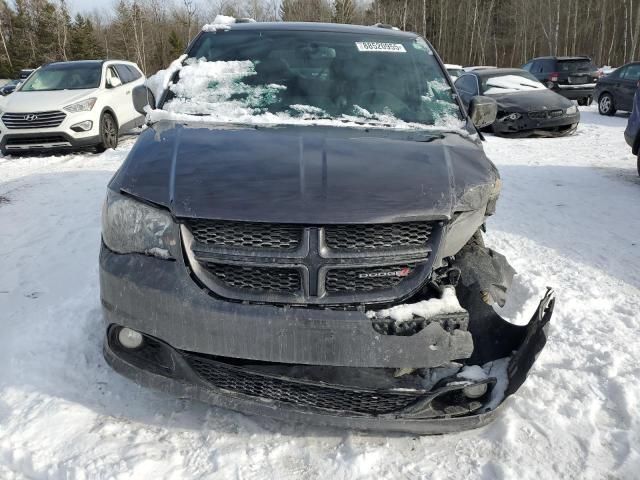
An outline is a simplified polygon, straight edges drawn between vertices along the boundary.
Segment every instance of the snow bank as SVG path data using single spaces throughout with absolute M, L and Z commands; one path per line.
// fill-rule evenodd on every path
M 492 88 L 486 89 L 484 93 L 487 94 L 496 94 L 517 92 L 521 91 L 542 90 L 547 88 L 541 83 L 535 80 L 526 78 L 518 75 L 503 75 L 505 76 L 492 77 L 487 80 L 487 86 Z
M 441 298 L 435 298 L 411 304 L 398 305 L 390 308 L 377 311 L 367 311 L 366 314 L 368 318 L 390 318 L 398 322 L 406 322 L 411 320 L 416 316 L 428 319 L 438 315 L 465 312 L 458 301 L 454 287 L 445 287 Z

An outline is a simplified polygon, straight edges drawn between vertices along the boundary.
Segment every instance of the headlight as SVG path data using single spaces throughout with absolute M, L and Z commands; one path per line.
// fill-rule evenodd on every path
M 81 112 L 86 111 L 90 111 L 95 104 L 97 98 L 93 97 L 64 107 L 64 110 L 73 113 Z
M 565 110 L 565 113 L 568 115 L 572 115 L 577 113 L 578 111 L 578 109 L 576 105 L 572 105 Z
M 519 119 L 523 117 L 522 116 L 520 113 L 512 113 L 504 116 L 499 120 L 503 122 L 508 121 L 514 121 Z
M 103 207 L 102 218 L 102 237 L 105 244 L 112 251 L 123 254 L 130 253 L 141 253 L 167 259 L 174 257 L 177 246 L 177 227 L 169 213 L 113 191 L 109 191 Z

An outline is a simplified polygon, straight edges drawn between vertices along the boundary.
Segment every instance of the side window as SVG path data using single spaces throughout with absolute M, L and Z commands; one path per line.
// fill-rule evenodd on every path
M 640 64 L 633 64 L 626 67 L 620 74 L 620 78 L 627 80 L 638 81 L 640 78 Z
M 532 67 L 534 62 L 530 62 L 522 66 L 522 70 L 523 69 L 530 72 L 532 71 Z
M 116 71 L 113 67 L 114 66 L 111 66 L 106 69 L 106 81 L 105 85 L 109 85 L 111 80 L 111 79 L 115 78 L 119 79 L 119 77 Z
M 541 72 L 546 73 L 553 72 L 557 71 L 557 66 L 556 68 L 555 60 L 551 59 L 547 59 L 541 62 L 543 67 L 542 68 Z
M 541 60 L 537 60 L 533 62 L 533 63 L 530 71 L 533 73 L 540 73 L 543 71 L 542 66 L 543 62 Z
M 469 95 L 477 95 L 477 80 L 475 75 L 471 75 L 467 74 L 462 76 L 456 80 L 455 85 L 457 89 Z
M 136 68 L 132 66 L 128 65 L 125 65 L 125 68 L 130 72 L 132 80 L 130 81 L 134 81 L 142 77 L 142 73 Z
M 130 82 L 134 80 L 134 79 L 130 71 L 127 67 L 126 65 L 121 64 L 118 64 L 114 65 L 117 72 L 123 84 L 129 83 Z

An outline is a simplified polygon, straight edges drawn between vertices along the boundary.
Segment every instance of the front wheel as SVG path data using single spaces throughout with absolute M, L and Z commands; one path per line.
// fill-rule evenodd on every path
M 96 152 L 102 152 L 108 149 L 115 149 L 118 144 L 118 126 L 112 114 L 106 112 L 101 116 L 100 123 L 100 142 L 96 147 Z
M 578 99 L 577 102 L 579 106 L 586 106 L 587 104 L 587 99 L 583 97 Z
M 614 105 L 613 97 L 610 94 L 606 93 L 601 95 L 599 99 L 598 104 L 599 114 L 607 116 L 612 116 L 616 113 L 616 109 Z

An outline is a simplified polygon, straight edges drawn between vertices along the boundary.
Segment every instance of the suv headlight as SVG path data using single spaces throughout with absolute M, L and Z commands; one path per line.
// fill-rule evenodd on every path
M 571 105 L 573 106 L 568 107 L 565 112 L 568 115 L 572 115 L 577 113 L 578 111 L 578 109 L 576 105 Z
M 74 103 L 64 107 L 64 110 L 73 113 L 81 112 L 86 111 L 90 111 L 96 103 L 96 98 L 92 97 L 79 102 Z
M 105 245 L 112 251 L 123 254 L 132 253 L 139 253 L 156 256 L 164 259 L 175 258 L 177 247 L 177 227 L 169 213 L 126 196 L 109 190 L 102 210 L 102 238 Z

